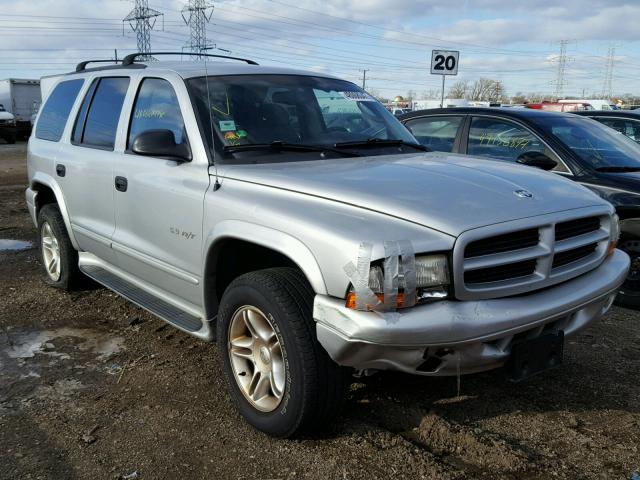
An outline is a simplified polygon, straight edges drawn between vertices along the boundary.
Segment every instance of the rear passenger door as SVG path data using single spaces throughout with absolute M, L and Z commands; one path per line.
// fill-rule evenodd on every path
M 422 117 L 406 120 L 405 125 L 419 142 L 423 145 L 435 151 L 448 152 L 452 152 L 456 151 L 457 143 L 456 141 L 465 117 L 464 115 L 444 115 L 440 116 Z
M 202 296 L 200 287 L 202 267 L 202 229 L 204 196 L 209 185 L 208 164 L 198 127 L 184 82 L 180 77 L 158 78 L 140 76 L 131 100 L 127 106 L 128 133 L 123 140 L 122 153 L 118 156 L 112 178 L 112 189 L 115 193 L 116 229 L 113 238 L 113 248 L 117 253 L 119 267 L 163 296 L 182 306 L 187 311 L 201 308 Z M 172 132 L 176 142 L 190 145 L 193 158 L 190 162 L 181 162 L 168 158 L 145 156 L 134 153 L 131 149 L 136 136 L 152 130 L 168 130 Z M 116 177 L 120 181 L 118 189 L 113 190 Z M 191 132 L 193 138 L 188 137 L 187 132 Z
M 63 145 L 56 161 L 56 173 L 63 190 L 71 220 L 71 225 L 80 248 L 96 255 L 111 264 L 115 259 L 111 246 L 111 237 L 115 228 L 113 174 L 115 156 L 114 149 L 124 101 L 130 82 L 130 77 L 96 77 L 89 84 L 74 120 L 71 133 L 70 142 Z

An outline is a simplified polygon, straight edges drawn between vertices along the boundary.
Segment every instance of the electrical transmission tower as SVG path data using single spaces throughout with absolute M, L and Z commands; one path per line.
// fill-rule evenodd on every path
M 606 63 L 605 76 L 602 93 L 603 98 L 611 99 L 613 95 L 613 75 L 615 54 L 616 46 L 611 46 L 608 50 L 607 58 Z
M 137 35 L 137 40 L 138 52 L 148 54 L 151 50 L 151 32 L 154 28 L 158 17 L 162 16 L 164 21 L 164 15 L 160 12 L 148 7 L 148 0 L 135 0 L 135 7 L 123 20 L 123 29 L 124 27 L 124 22 L 128 22 L 132 29 Z M 140 58 L 143 60 L 148 60 L 152 59 L 147 54 Z
M 210 20 L 213 13 L 213 4 L 205 0 L 188 0 L 188 3 L 183 7 L 181 11 L 184 22 L 190 27 L 190 39 L 187 47 L 191 52 L 200 53 L 214 47 L 211 43 L 207 42 L 206 35 L 206 25 Z M 202 57 L 197 56 L 198 59 Z
M 565 78 L 567 58 L 566 52 L 567 50 L 568 40 L 560 40 L 560 54 L 558 58 L 558 65 L 555 93 L 556 98 L 562 98 L 563 94 L 563 90 L 566 82 Z

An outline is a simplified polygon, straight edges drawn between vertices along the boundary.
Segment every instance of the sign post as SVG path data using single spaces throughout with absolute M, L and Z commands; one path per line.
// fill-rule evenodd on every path
M 442 75 L 441 109 L 444 107 L 445 83 L 445 77 L 448 75 L 457 75 L 458 71 L 459 51 L 432 50 L 431 67 L 431 74 Z

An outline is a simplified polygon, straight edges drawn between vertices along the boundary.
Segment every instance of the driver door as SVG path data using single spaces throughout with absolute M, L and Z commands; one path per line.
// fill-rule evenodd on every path
M 559 173 L 570 173 L 566 166 L 548 146 L 534 133 L 522 125 L 505 119 L 488 116 L 472 116 L 470 123 L 466 145 L 464 141 L 462 147 L 468 155 L 483 157 L 488 157 L 508 162 L 515 163 L 520 155 L 526 152 L 539 152 L 556 161 L 557 165 L 552 171 Z
M 129 105 L 128 128 L 123 151 L 114 165 L 115 209 L 116 227 L 113 236 L 113 248 L 117 253 L 118 264 L 121 269 L 149 286 L 159 290 L 166 297 L 174 296 L 187 307 L 199 308 L 202 302 L 200 287 L 202 264 L 202 228 L 204 196 L 209 184 L 208 159 L 201 154 L 199 134 L 193 139 L 188 137 L 186 132 L 199 132 L 184 82 L 178 78 L 172 81 L 162 78 L 142 77 L 138 83 L 135 96 Z M 193 160 L 186 162 L 160 157 L 139 155 L 131 151 L 132 142 L 138 135 L 151 130 L 170 130 L 178 143 L 192 144 Z

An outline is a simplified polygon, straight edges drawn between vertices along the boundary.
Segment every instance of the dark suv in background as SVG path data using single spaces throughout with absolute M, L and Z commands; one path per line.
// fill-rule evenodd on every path
M 400 120 L 423 145 L 433 150 L 484 157 L 507 162 L 514 162 L 546 169 L 582 184 L 613 204 L 621 220 L 621 248 L 631 256 L 632 264 L 628 278 L 618 294 L 617 304 L 632 308 L 640 308 L 640 145 L 598 122 L 587 118 L 581 118 L 574 114 L 519 108 L 472 108 L 436 109 L 417 111 L 401 116 Z M 580 114 L 599 117 L 600 112 L 588 111 Z M 620 112 L 611 112 L 606 118 L 620 117 Z M 606 119 L 596 118 L 601 122 L 608 123 Z M 450 161 L 457 161 L 453 155 Z

